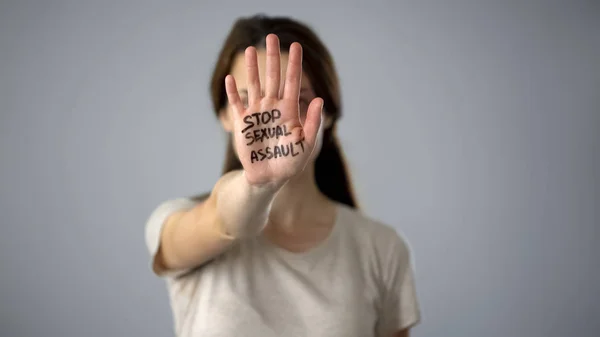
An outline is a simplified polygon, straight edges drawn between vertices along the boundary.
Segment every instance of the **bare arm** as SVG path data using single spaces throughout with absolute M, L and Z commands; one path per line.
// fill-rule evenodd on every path
M 155 257 L 153 269 L 157 272 L 168 270 L 183 269 L 191 268 L 202 264 L 227 250 L 237 238 L 255 235 L 263 228 L 267 220 L 271 204 L 279 188 L 273 185 L 260 187 L 250 185 L 244 175 L 243 171 L 234 171 L 225 175 L 219 180 L 208 198 L 195 207 L 187 211 L 176 212 L 167 219 L 161 234 L 159 249 Z

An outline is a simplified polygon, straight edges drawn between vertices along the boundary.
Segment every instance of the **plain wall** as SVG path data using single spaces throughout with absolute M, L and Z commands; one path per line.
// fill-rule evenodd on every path
M 235 17 L 261 12 L 293 16 L 312 25 L 332 51 L 341 77 L 344 113 L 338 129 L 364 212 L 397 228 L 410 242 L 414 255 L 423 322 L 413 332 L 413 337 L 598 336 L 600 332 L 599 194 L 600 148 L 600 4 L 594 1 L 376 1 L 356 3 L 345 1 L 1 1 L 0 14 L 0 336 L 173 336 L 172 320 L 165 284 L 151 273 L 144 238 L 144 224 L 152 209 L 166 199 L 208 191 L 219 177 L 226 139 L 211 111 L 207 83 L 219 49 Z

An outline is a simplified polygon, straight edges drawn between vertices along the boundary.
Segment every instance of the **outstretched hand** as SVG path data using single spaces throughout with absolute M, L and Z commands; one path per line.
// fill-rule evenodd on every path
M 245 172 L 248 182 L 253 185 L 272 185 L 280 186 L 305 168 L 315 147 L 317 136 L 321 123 L 323 102 L 322 98 L 315 98 L 310 102 L 304 122 L 300 120 L 299 100 L 302 72 L 302 46 L 295 42 L 290 46 L 287 70 L 282 94 L 280 94 L 280 85 L 281 77 L 279 40 L 275 34 L 269 34 L 266 38 L 266 70 L 264 96 L 261 91 L 258 69 L 257 52 L 255 47 L 248 47 L 245 52 L 248 83 L 248 104 L 246 108 L 240 98 L 235 80 L 232 75 L 228 75 L 225 80 L 226 90 L 229 102 L 233 109 L 233 127 L 234 145 Z

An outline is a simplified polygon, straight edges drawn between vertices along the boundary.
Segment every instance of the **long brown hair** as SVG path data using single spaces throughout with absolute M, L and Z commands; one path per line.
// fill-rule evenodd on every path
M 315 177 L 318 188 L 329 198 L 357 209 L 357 204 L 350 179 L 339 143 L 336 136 L 335 123 L 341 116 L 341 102 L 339 82 L 332 57 L 326 47 L 314 32 L 304 24 L 286 17 L 270 17 L 263 15 L 257 15 L 250 17 L 240 18 L 234 24 L 220 52 L 211 80 L 211 95 L 214 111 L 218 116 L 227 103 L 227 98 L 223 80 L 231 70 L 232 64 L 235 57 L 249 46 L 264 47 L 266 36 L 270 33 L 276 34 L 280 41 L 280 49 L 289 50 L 290 45 L 294 42 L 299 42 L 303 48 L 303 71 L 310 78 L 315 94 L 324 100 L 324 111 L 333 121 L 332 126 L 324 130 L 322 148 L 315 162 Z M 243 169 L 242 165 L 234 151 L 230 136 L 228 141 L 223 173 L 239 169 Z

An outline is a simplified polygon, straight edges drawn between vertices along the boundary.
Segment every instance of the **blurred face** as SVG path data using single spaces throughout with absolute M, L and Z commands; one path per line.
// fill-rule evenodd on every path
M 235 79 L 240 97 L 246 107 L 248 102 L 247 83 L 247 70 L 245 62 L 244 53 L 239 53 L 234 59 L 230 73 Z M 306 114 L 309 104 L 316 96 L 312 88 L 309 78 L 303 73 L 302 75 L 299 102 L 300 122 L 304 124 Z M 259 70 L 259 76 L 261 85 L 261 89 L 264 94 L 265 86 L 266 51 L 263 47 L 257 50 L 257 58 Z M 231 132 L 233 127 L 233 109 L 228 103 L 224 110 L 220 112 L 220 119 L 224 128 L 227 132 Z M 285 76 L 287 71 L 288 57 L 288 52 L 281 52 L 281 70 L 280 93 L 283 92 L 283 86 L 285 82 Z M 313 159 L 319 153 L 322 140 L 322 131 L 329 126 L 331 122 L 329 118 L 325 115 L 317 141 L 317 147 L 313 153 Z

